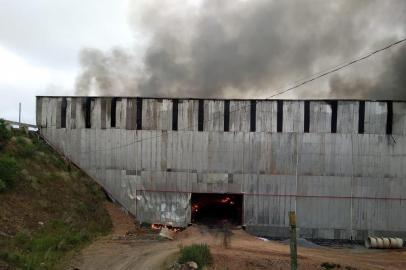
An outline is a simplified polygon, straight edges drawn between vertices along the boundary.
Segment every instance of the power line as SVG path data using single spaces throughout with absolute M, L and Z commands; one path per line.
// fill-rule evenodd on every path
M 294 81 L 295 82 L 291 83 L 295 85 L 288 87 L 288 88 L 264 98 L 265 99 L 270 99 L 276 96 L 281 95 L 289 91 L 293 90 L 311 82 L 335 72 L 345 68 L 356 63 L 364 60 L 380 52 L 395 46 L 406 41 L 406 38 L 403 38 L 384 47 L 376 50 L 365 55 L 359 57 L 353 60 L 347 61 L 349 62 L 344 62 L 313 74 Z M 160 110 L 159 113 L 164 113 L 169 112 L 166 110 Z M 285 87 L 281 87 L 273 90 L 272 92 L 277 91 Z M 153 117 L 149 117 L 144 120 L 149 120 Z M 246 105 L 247 108 L 251 105 Z M 193 125 L 189 127 L 194 127 Z M 210 120 L 206 121 L 209 122 Z
M 300 82 L 280 92 L 278 92 L 267 97 L 264 99 L 270 99 L 274 97 L 285 93 L 291 91 L 311 82 L 352 65 L 356 63 L 364 60 L 378 53 L 388 49 L 402 43 L 406 41 L 406 38 L 403 38 L 384 47 L 371 52 L 363 56 L 357 58 L 348 62 L 334 66 L 327 70 L 315 73 L 306 78 L 294 81 L 296 82 Z M 137 140 L 130 143 L 107 149 L 97 149 L 93 151 L 84 151 L 79 153 L 87 153 L 103 151 L 112 150 L 121 148 L 125 147 L 147 140 L 162 137 L 162 135 L 159 135 Z M 230 113 L 234 113 L 240 110 L 247 108 L 251 106 L 250 104 L 240 107 L 233 111 L 230 111 Z M 186 131 L 190 129 L 198 126 L 198 124 L 194 125 L 191 125 L 184 128 L 176 131 Z M 207 123 L 214 120 L 223 114 L 218 115 L 218 116 L 203 122 Z M 242 122 L 246 122 L 247 118 L 242 120 Z M 166 132 L 174 132 L 173 130 L 169 130 Z
M 390 48 L 399 44 L 406 41 L 406 38 L 403 38 L 384 47 L 376 50 L 365 55 L 357 58 L 348 62 L 341 63 L 327 69 L 323 71 L 320 71 L 311 75 L 295 81 L 293 83 L 294 85 L 280 92 L 278 92 L 267 97 L 264 99 L 269 99 L 300 87 L 311 82 L 323 77 L 327 76 L 327 75 L 340 70 L 351 65 L 366 59 L 370 57 L 375 54 Z M 277 91 L 284 88 L 282 87 L 273 91 Z M 168 112 L 163 110 L 162 110 L 158 112 Z M 246 105 L 247 108 L 252 105 Z M 210 120 L 206 121 L 209 122 Z M 146 118 L 149 119 L 151 118 Z M 190 126 L 193 127 L 195 126 Z
M 282 94 L 297 88 L 315 80 L 323 77 L 327 75 L 340 70 L 351 65 L 366 59 L 380 52 L 390 48 L 399 44 L 406 41 L 406 38 L 399 40 L 384 47 L 369 53 L 364 56 L 343 64 L 341 64 L 317 76 L 313 75 L 314 77 L 305 80 L 305 81 L 288 88 L 278 93 L 274 94 L 267 98 L 271 98 Z M 315 73 L 317 74 L 321 73 L 319 72 L 320 73 Z

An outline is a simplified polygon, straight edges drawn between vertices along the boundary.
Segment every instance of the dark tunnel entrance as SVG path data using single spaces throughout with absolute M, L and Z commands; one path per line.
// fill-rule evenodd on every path
M 226 222 L 230 224 L 237 225 L 242 225 L 243 216 L 242 218 L 243 194 L 230 194 L 196 193 L 192 193 L 191 202 L 192 213 L 191 216 L 192 223 L 196 223 L 208 225 L 220 226 Z

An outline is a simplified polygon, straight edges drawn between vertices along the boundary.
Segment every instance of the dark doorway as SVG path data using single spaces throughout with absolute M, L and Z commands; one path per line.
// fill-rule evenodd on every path
M 193 223 L 197 223 L 209 225 L 221 225 L 227 222 L 234 225 L 242 225 L 242 210 L 243 198 L 242 194 L 224 194 L 202 193 L 192 193 L 191 201 L 192 213 L 191 218 Z

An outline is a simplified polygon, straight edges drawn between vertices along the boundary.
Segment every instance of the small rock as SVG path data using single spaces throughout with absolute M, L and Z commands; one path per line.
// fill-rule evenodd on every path
M 37 223 L 41 226 L 45 225 L 44 224 L 44 222 L 40 221 Z
M 270 240 L 266 238 L 260 237 L 256 237 L 257 239 L 267 242 L 271 241 Z
M 172 240 L 174 239 L 175 233 L 174 231 L 167 229 L 169 228 L 163 227 L 161 230 L 159 235 L 162 237 Z
M 167 270 L 182 270 L 182 265 L 176 262 L 177 263 L 175 263 Z
M 183 264 L 175 263 L 168 269 L 171 270 L 194 270 L 198 269 L 198 266 L 196 262 L 190 261 Z
M 198 267 L 197 263 L 193 261 L 188 261 L 190 262 L 186 262 L 185 265 L 186 265 L 190 268 L 188 269 L 198 269 Z
M 112 235 L 112 240 L 121 240 L 121 236 L 117 235 L 113 236 Z
M 2 231 L 0 231 L 0 236 L 7 237 L 11 236 L 6 233 Z

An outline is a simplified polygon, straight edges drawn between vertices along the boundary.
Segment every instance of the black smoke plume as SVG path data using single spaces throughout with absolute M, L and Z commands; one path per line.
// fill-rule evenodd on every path
M 76 83 L 76 94 L 165 96 L 212 97 L 266 97 L 273 94 L 275 89 L 283 88 L 290 82 L 330 67 L 383 46 L 406 35 L 406 1 L 400 0 L 379 1 L 361 0 L 332 1 L 318 0 L 303 1 L 237 0 L 204 0 L 187 2 L 181 1 L 148 1 L 142 4 L 138 2 L 130 4 L 130 21 L 134 31 L 143 33 L 148 40 L 145 51 L 115 49 L 110 52 L 102 52 L 96 49 L 84 49 L 80 57 L 82 68 Z M 402 44 L 385 52 L 375 60 L 369 60 L 306 86 L 285 96 L 315 98 L 335 97 L 340 98 L 364 98 L 377 99 L 406 98 L 405 89 L 406 45 Z

